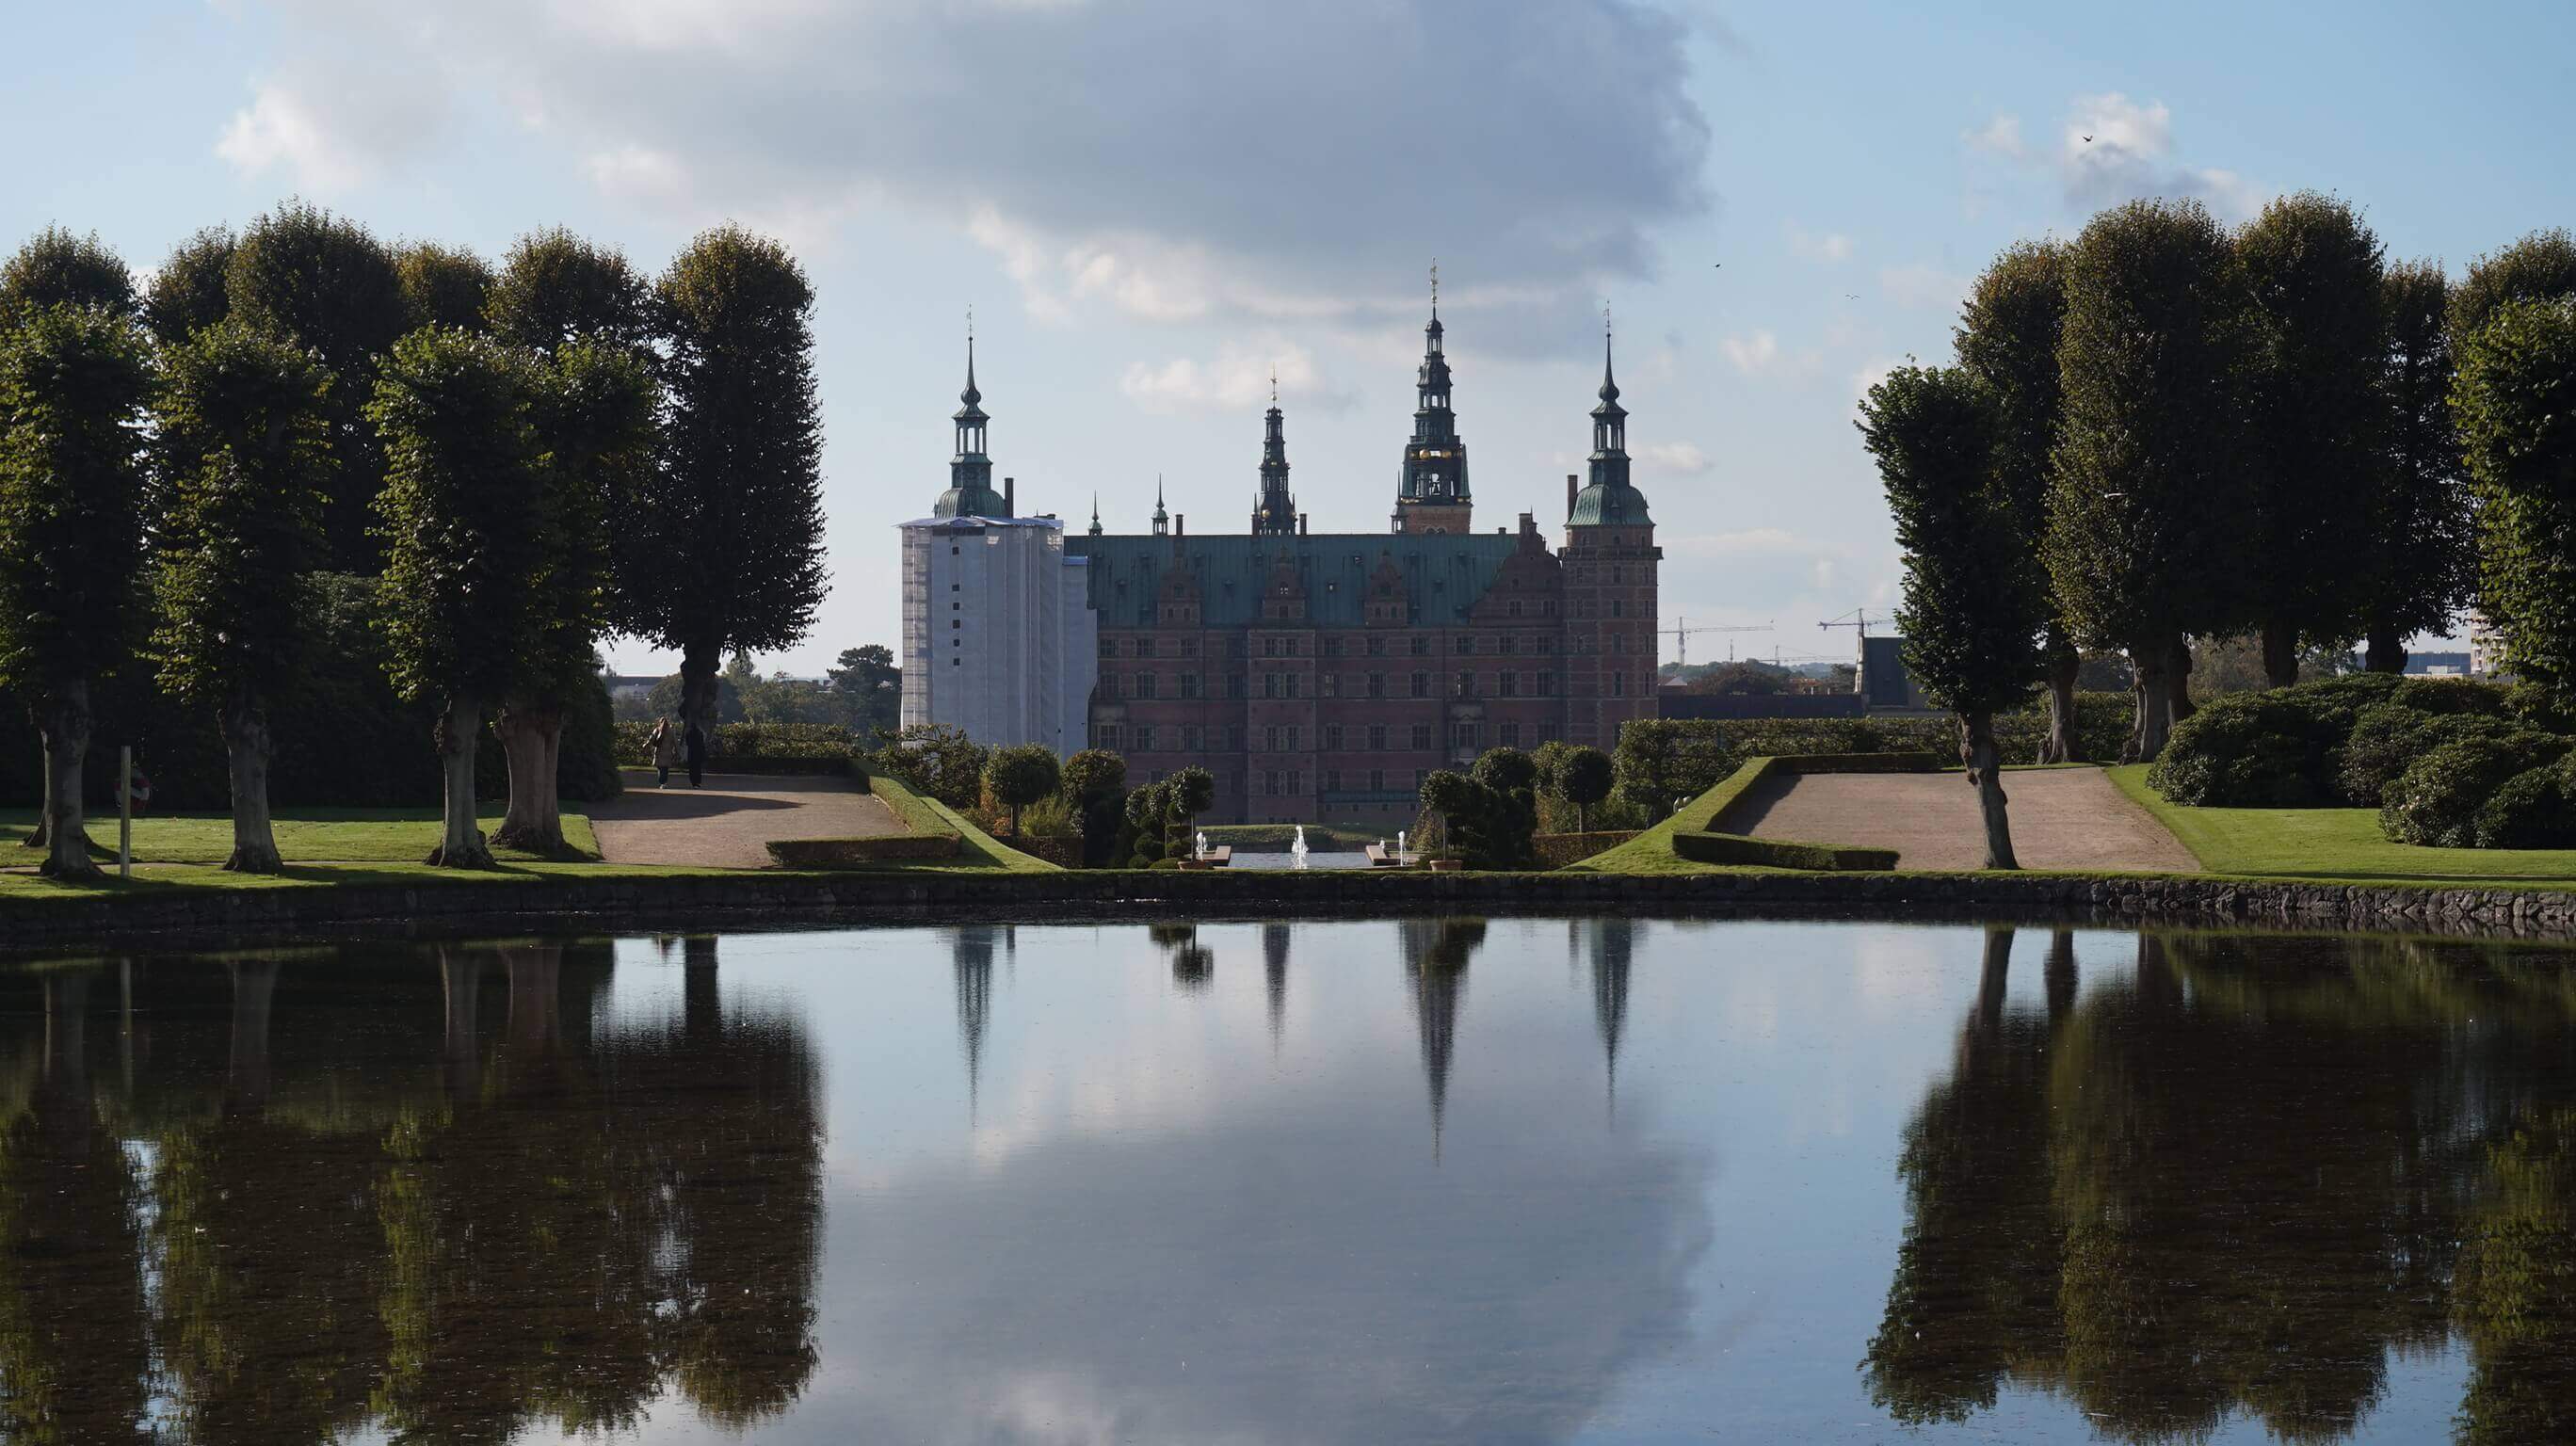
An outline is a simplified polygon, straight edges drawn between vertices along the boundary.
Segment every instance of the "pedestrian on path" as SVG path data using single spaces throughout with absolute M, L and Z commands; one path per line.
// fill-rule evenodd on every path
M 684 742 L 685 755 L 690 784 L 694 788 L 703 787 L 703 771 L 708 751 L 706 733 L 693 721 L 686 726 Z
M 667 788 L 671 768 L 681 765 L 682 751 L 678 728 L 667 715 L 657 720 L 648 737 L 651 765 L 657 770 L 657 788 Z

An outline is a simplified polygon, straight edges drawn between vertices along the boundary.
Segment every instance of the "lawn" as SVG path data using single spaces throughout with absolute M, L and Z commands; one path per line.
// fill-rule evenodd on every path
M 62 883 L 24 870 L 0 871 L 0 900 L 78 899 L 91 896 L 138 895 L 191 889 L 239 890 L 290 889 L 360 885 L 437 885 L 467 883 L 532 883 L 550 879 L 616 879 L 739 876 L 740 870 L 649 865 L 511 862 L 491 871 L 442 869 L 414 861 L 362 863 L 290 863 L 280 875 L 229 874 L 216 865 L 163 863 L 139 866 L 133 880 L 118 879 L 111 863 L 104 881 L 85 884 Z
M 1773 760 L 1754 757 L 1734 773 L 1663 821 L 1623 843 L 1566 867 L 1568 871 L 1616 874 L 1647 875 L 1747 872 L 1747 866 L 1711 865 L 1681 858 L 1672 848 L 1672 837 L 1676 831 L 1708 831 L 1722 813 L 1766 774 Z
M 416 863 L 437 846 L 442 832 L 436 810 L 297 809 L 280 811 L 273 819 L 273 831 L 281 853 L 288 862 Z M 138 863 L 221 863 L 231 854 L 232 824 L 228 815 L 139 816 L 134 823 L 134 857 Z M 33 811 L 0 812 L 0 868 L 37 863 L 35 853 L 7 854 L 27 837 L 34 821 Z M 562 820 L 567 844 L 596 858 L 597 841 L 587 816 L 567 811 Z M 89 818 L 88 834 L 95 848 L 113 859 L 119 826 L 113 813 Z M 480 809 L 487 833 L 502 815 L 505 806 L 495 800 Z M 496 854 L 506 860 L 533 861 L 534 855 L 504 849 Z
M 2177 806 L 2166 802 L 2147 786 L 2145 765 L 2108 768 L 2114 784 L 2156 816 L 2209 871 L 2222 874 L 2361 882 L 2398 882 L 2576 886 L 2576 850 L 2504 850 L 2440 849 L 2389 842 L 2380 834 L 2376 810 L 2356 808 L 2274 809 Z

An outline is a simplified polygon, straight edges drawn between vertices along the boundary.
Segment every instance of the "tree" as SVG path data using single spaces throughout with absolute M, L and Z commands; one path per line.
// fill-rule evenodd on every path
M 227 274 L 237 244 L 229 228 L 214 226 L 200 229 L 178 245 L 152 276 L 143 306 L 146 323 L 159 341 L 167 346 L 185 341 L 194 331 L 223 319 L 228 313 Z
M 2016 869 L 1993 726 L 1994 713 L 2023 705 L 2043 665 L 2039 639 L 2050 615 L 2033 549 L 2012 496 L 1995 478 L 1995 402 L 1981 382 L 1965 370 L 1901 367 L 1871 388 L 1862 404 L 1861 430 L 1884 483 L 1906 572 L 1898 618 L 1907 670 L 1935 704 L 1957 715 L 1960 753 L 1983 816 L 1988 869 Z
M 269 709 L 297 680 L 308 651 L 307 620 L 314 610 L 301 580 L 321 555 L 320 512 L 330 466 L 325 374 L 311 359 L 286 342 L 223 320 L 164 348 L 164 380 L 155 409 L 155 452 L 163 501 L 157 534 L 159 623 L 151 641 L 163 681 L 177 695 L 217 710 L 229 758 L 234 839 L 226 870 L 272 874 L 283 867 L 268 817 Z
M 2504 644 L 2499 665 L 2562 706 L 2576 702 L 2576 536 L 2576 299 L 2508 302 L 2476 329 L 2461 335 L 2452 406 L 2479 506 L 2482 601 Z
M 2202 206 L 2186 202 L 2137 201 L 2103 212 L 2085 228 L 2067 257 L 2067 307 L 2060 351 L 2063 415 L 2052 471 L 2045 551 L 2049 575 L 2079 645 L 2126 647 L 2136 667 L 2138 710 L 2127 754 L 2144 762 L 2160 753 L 2187 676 L 2186 634 L 2223 631 L 2237 609 L 2230 593 L 2246 562 L 2235 441 L 2234 352 L 2227 240 Z
M 872 756 L 874 766 L 903 780 L 912 788 L 954 808 L 963 810 L 974 805 L 988 751 L 952 724 L 916 724 L 902 728 L 894 739 Z
M 662 366 L 670 403 L 665 460 L 621 519 L 636 539 L 630 560 L 621 558 L 622 629 L 682 654 L 684 716 L 703 725 L 711 718 L 716 669 L 727 651 L 784 649 L 804 637 L 825 587 L 818 466 L 820 438 L 811 355 L 812 290 L 801 268 L 780 244 L 728 225 L 702 234 L 671 265 L 655 288 L 668 353 Z
M 2359 631 L 2362 600 L 2355 557 L 2368 541 L 2370 483 L 2381 465 L 2386 409 L 2381 388 L 2386 349 L 2383 246 L 2347 203 L 2317 192 L 2275 198 L 2233 238 L 2243 312 L 2239 326 L 2246 433 L 2241 476 L 2250 486 L 2256 565 L 2247 571 L 2251 617 L 2262 635 L 2265 673 L 2274 688 L 2296 682 L 2302 645 L 2344 645 Z
M 1215 805 L 1215 784 L 1212 774 L 1202 766 L 1190 765 L 1171 773 L 1162 784 L 1167 792 L 1171 818 L 1185 832 L 1189 831 L 1194 820 Z
M 91 681 L 120 658 L 130 641 L 133 583 L 140 557 L 144 479 L 136 424 L 150 378 L 147 342 L 133 322 L 100 306 L 52 304 L 0 329 L 0 684 L 28 696 L 46 754 L 45 874 L 88 879 L 100 872 L 89 857 L 80 778 L 91 732 Z
M 2473 260 L 2449 298 L 2448 328 L 2454 348 L 2461 346 L 2503 307 L 2517 300 L 2543 300 L 2576 295 L 2576 237 L 2563 228 L 2534 231 L 2507 246 Z
M 890 731 L 898 725 L 901 701 L 901 672 L 887 646 L 871 644 L 842 651 L 835 667 L 827 670 L 828 684 L 847 709 L 848 726 L 863 733 Z
M 2047 534 L 2052 459 L 2062 422 L 2062 377 L 2058 357 L 2064 322 L 2067 248 L 2056 242 L 2023 242 L 2006 249 L 1977 281 L 1953 336 L 1960 366 L 1983 383 L 1993 400 L 1997 479 L 2011 501 L 2025 535 L 2036 542 Z M 2082 759 L 2075 700 L 2082 664 L 2071 628 L 2051 593 L 2044 645 L 2050 723 L 2036 761 L 2050 764 Z
M 982 790 L 998 805 L 1009 810 L 1013 837 L 1018 837 L 1021 809 L 1056 794 L 1060 781 L 1060 768 L 1054 751 L 1041 745 L 1027 744 L 1000 748 L 990 755 L 981 773 Z
M 394 257 L 364 227 L 314 206 L 292 201 L 247 227 L 234 246 L 226 271 L 227 310 L 255 327 L 276 333 L 315 353 L 335 381 L 326 401 L 331 413 L 333 471 L 325 515 L 325 536 L 333 569 L 372 574 L 382 563 L 373 500 L 383 484 L 386 467 L 380 437 L 366 415 L 380 359 L 411 326 L 410 312 Z
M 1713 667 L 1697 675 L 1684 685 L 1687 692 L 1698 694 L 1778 695 L 1788 690 L 1788 676 L 1784 670 L 1751 661 L 1735 661 Z
M 486 301 L 494 280 L 491 268 L 469 250 L 430 242 L 416 242 L 403 247 L 395 254 L 394 262 L 410 328 L 430 327 L 479 331 L 487 329 Z
M 2438 263 L 2419 262 L 2388 267 L 2382 283 L 2385 343 L 2378 383 L 2383 416 L 2381 457 L 2367 476 L 2366 527 L 2349 564 L 2359 586 L 2359 621 L 2370 672 L 2403 673 L 2406 639 L 2420 633 L 2446 634 L 2475 593 L 2476 569 L 2474 504 L 2459 465 L 2458 445 L 2447 409 L 2454 358 L 2447 322 L 2450 288 Z
M 1596 748 L 1578 746 L 1569 749 L 1561 756 L 1551 777 L 1551 788 L 1578 810 L 1577 832 L 1587 832 L 1590 808 L 1608 799 L 1616 775 L 1610 757 Z
M 515 241 L 489 291 L 486 306 L 491 328 L 504 340 L 546 353 L 574 340 L 588 340 L 640 352 L 651 344 L 653 327 L 650 289 L 619 251 L 594 244 L 563 228 L 535 231 Z
M 1106 749 L 1084 749 L 1066 758 L 1060 771 L 1060 788 L 1069 806 L 1075 810 L 1083 831 L 1086 866 L 1097 867 L 1110 863 L 1120 820 L 1120 805 L 1126 790 L 1127 769 L 1123 757 Z
M 0 265 L 0 330 L 56 305 L 90 306 L 120 317 L 132 313 L 135 299 L 132 277 L 122 261 L 94 235 L 80 236 L 58 227 L 46 228 Z M 52 771 L 44 769 L 45 802 L 23 846 L 33 849 L 49 848 L 50 835 Z
M 486 711 L 523 679 L 522 651 L 529 642 L 529 610 L 542 557 L 545 469 L 531 413 L 537 386 L 522 355 L 495 342 L 460 332 L 422 331 L 402 339 L 386 362 L 368 413 L 381 431 L 388 464 L 386 486 L 377 504 L 387 546 L 382 580 L 392 682 L 404 696 L 439 707 L 435 736 L 446 783 L 442 842 L 428 862 L 448 867 L 491 867 L 491 854 L 476 824 L 474 754 Z
M 138 306 L 130 270 L 95 234 L 78 235 L 59 227 L 48 227 L 32 238 L 0 266 L 0 326 L 24 320 L 49 307 L 63 305 L 95 307 L 121 318 L 133 316 Z

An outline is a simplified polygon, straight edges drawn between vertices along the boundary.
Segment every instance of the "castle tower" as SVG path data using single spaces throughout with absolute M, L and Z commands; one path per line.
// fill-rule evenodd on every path
M 1437 315 L 1437 266 L 1432 269 L 1432 310 L 1425 332 L 1426 350 L 1417 375 L 1418 400 L 1413 435 L 1406 445 L 1392 527 L 1394 532 L 1465 534 L 1471 529 L 1471 505 L 1466 450 L 1458 436 L 1451 401 L 1451 374 L 1443 352 L 1444 329 Z
M 1291 536 L 1297 531 L 1294 500 L 1288 486 L 1289 468 L 1284 449 L 1283 413 L 1278 405 L 1276 374 L 1273 370 L 1271 405 L 1265 416 L 1265 432 L 1256 506 L 1252 515 L 1251 532 L 1253 536 Z
M 950 485 L 934 505 L 933 516 L 942 519 L 963 516 L 1009 517 L 1009 503 L 992 489 L 992 464 L 986 452 L 987 415 L 980 407 L 981 394 L 976 385 L 973 336 L 969 328 L 966 384 L 961 394 L 962 407 L 952 415 L 955 436 Z
M 1612 750 L 1624 722 L 1654 716 L 1657 662 L 1657 573 L 1660 557 L 1645 497 L 1630 481 L 1630 459 L 1625 448 L 1625 413 L 1613 375 L 1610 336 L 1605 310 L 1605 370 L 1595 409 L 1588 481 L 1572 496 L 1560 560 L 1564 572 L 1567 619 L 1570 742 Z

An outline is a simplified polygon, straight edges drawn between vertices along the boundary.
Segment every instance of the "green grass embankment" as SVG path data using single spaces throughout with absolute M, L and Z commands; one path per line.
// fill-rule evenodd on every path
M 915 793 L 896 779 L 880 775 L 869 778 L 869 791 L 884 800 L 908 829 L 917 832 L 954 832 L 961 839 L 958 854 L 952 859 L 889 861 L 875 867 L 909 870 L 993 870 L 1014 873 L 1060 873 L 1059 866 L 1007 846 L 937 799 Z
M 288 809 L 274 814 L 271 826 L 282 857 L 290 863 L 315 862 L 375 863 L 416 863 L 440 844 L 441 818 L 435 809 Z M 133 856 L 138 863 L 219 864 L 232 854 L 232 821 L 226 814 L 140 815 L 133 823 Z M 0 813 L 0 868 L 39 862 L 34 850 L 15 855 L 5 852 L 28 837 L 35 819 L 32 811 Z M 595 860 L 600 850 L 588 816 L 567 810 L 561 818 L 567 844 Z M 89 816 L 87 832 L 94 845 L 112 858 L 117 845 L 118 822 L 113 813 Z M 504 804 L 494 800 L 478 807 L 487 833 L 504 814 Z M 507 861 L 536 862 L 537 855 L 501 848 L 495 856 Z
M 1569 871 L 1616 874 L 1680 874 L 1742 871 L 1747 866 L 1706 864 L 1682 858 L 1675 852 L 1672 840 L 1677 832 L 1711 832 L 1725 812 L 1778 765 L 1775 759 L 1759 757 L 1748 760 L 1735 772 L 1666 819 L 1624 843 L 1567 867 Z
M 2377 810 L 2358 808 L 2275 809 L 2183 806 L 2169 803 L 2146 784 L 2147 765 L 2127 765 L 2105 770 L 2117 788 L 2152 814 L 2211 872 L 2237 876 L 2341 882 L 2524 887 L 2576 887 L 2576 850 L 2498 850 L 2434 848 L 2390 842 L 2380 833 Z

